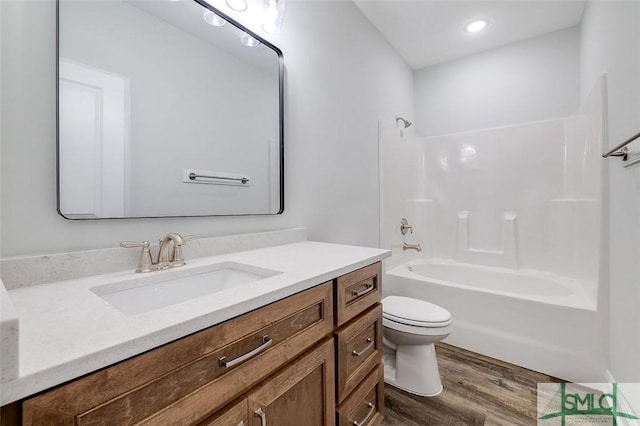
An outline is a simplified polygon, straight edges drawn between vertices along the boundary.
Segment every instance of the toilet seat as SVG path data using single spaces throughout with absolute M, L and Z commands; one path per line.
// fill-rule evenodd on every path
M 383 319 L 391 322 L 407 326 L 422 328 L 440 328 L 445 327 L 451 324 L 452 320 L 441 322 L 426 322 L 414 321 L 402 318 L 397 318 L 383 313 Z
M 399 324 L 416 327 L 433 328 L 439 328 L 448 326 L 452 323 L 452 319 L 451 315 L 446 309 L 431 303 L 421 300 L 399 296 L 387 296 L 382 300 L 383 308 L 383 319 Z

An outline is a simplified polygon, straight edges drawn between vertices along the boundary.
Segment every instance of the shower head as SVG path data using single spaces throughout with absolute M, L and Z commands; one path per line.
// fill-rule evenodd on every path
M 412 122 L 409 121 L 402 117 L 398 116 L 396 118 L 396 127 L 399 121 L 402 121 L 405 129 L 409 127 L 412 125 Z

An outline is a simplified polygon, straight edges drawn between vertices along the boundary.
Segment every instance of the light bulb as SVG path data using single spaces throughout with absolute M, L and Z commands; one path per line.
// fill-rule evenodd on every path
M 247 10 L 248 6 L 246 0 L 226 0 L 226 4 L 232 9 L 236 11 L 243 11 Z
M 212 11 L 208 9 L 204 8 L 203 15 L 203 17 L 206 23 L 213 26 L 223 26 L 226 22 L 224 19 Z
M 241 42 L 246 46 L 250 47 L 254 47 L 258 45 L 259 43 L 260 42 L 246 32 L 241 36 Z
M 284 4 L 285 0 L 262 0 L 263 14 L 263 24 L 262 28 L 266 33 L 273 34 L 279 34 L 282 25 L 284 9 Z

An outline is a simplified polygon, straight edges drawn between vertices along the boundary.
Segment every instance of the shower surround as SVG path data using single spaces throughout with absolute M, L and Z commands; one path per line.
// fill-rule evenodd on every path
M 606 263 L 602 225 L 606 202 L 602 194 L 603 162 L 600 157 L 602 137 L 601 88 L 590 96 L 578 115 L 565 118 L 426 138 L 411 137 L 384 123 L 380 122 L 381 212 L 381 247 L 393 249 L 394 255 L 385 265 L 386 293 L 420 298 L 440 305 L 453 313 L 455 328 L 446 342 L 565 379 L 580 381 L 605 380 L 606 339 L 605 324 L 606 295 L 601 284 Z M 404 216 L 413 227 L 413 232 L 403 236 L 398 227 Z M 400 250 L 404 241 L 411 244 L 420 243 L 423 250 L 419 252 Z

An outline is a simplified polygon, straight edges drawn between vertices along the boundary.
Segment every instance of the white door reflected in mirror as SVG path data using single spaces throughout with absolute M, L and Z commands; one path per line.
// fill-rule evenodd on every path
M 60 158 L 60 185 L 66 189 L 60 193 L 60 211 L 73 218 L 125 217 L 129 203 L 127 187 L 129 174 L 128 166 L 129 150 L 129 80 L 125 77 L 60 58 L 59 62 L 60 118 L 60 151 L 68 154 Z

